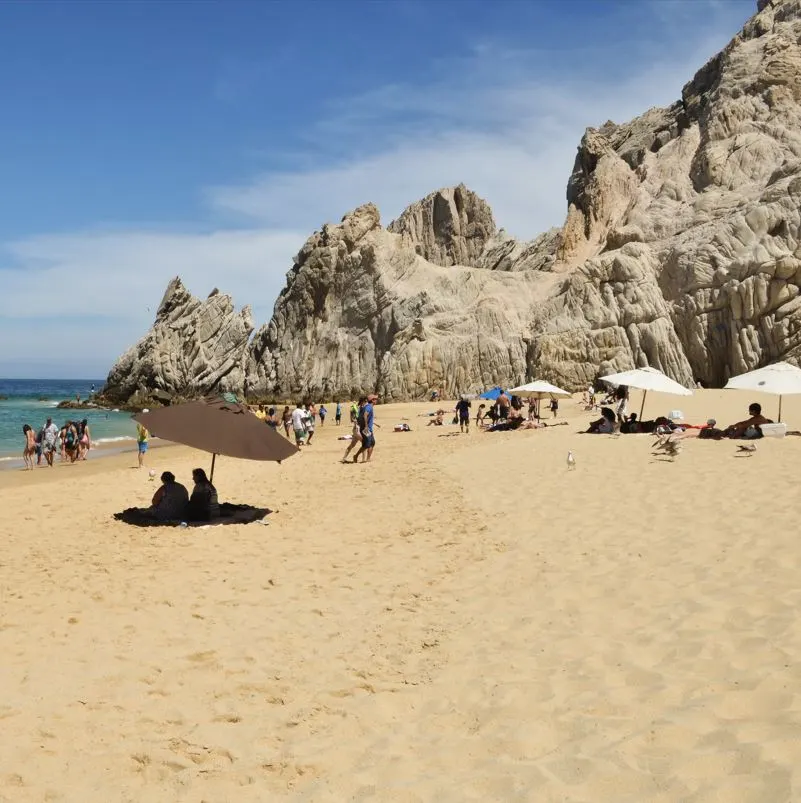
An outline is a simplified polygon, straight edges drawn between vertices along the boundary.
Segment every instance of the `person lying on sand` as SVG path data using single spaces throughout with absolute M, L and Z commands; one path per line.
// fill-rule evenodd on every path
M 433 418 L 428 422 L 427 426 L 443 426 L 443 421 L 444 411 L 439 409 L 436 414 L 434 418 Z
M 763 416 L 761 412 L 761 405 L 758 403 L 753 403 L 748 407 L 749 418 L 745 420 L 729 426 L 724 430 L 723 437 L 732 438 L 740 438 L 753 439 L 762 437 L 760 425 L 773 423 L 773 421 Z

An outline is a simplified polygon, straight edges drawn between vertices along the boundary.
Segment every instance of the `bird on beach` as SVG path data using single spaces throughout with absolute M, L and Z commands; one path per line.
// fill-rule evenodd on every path
M 673 461 L 680 454 L 682 447 L 681 441 L 673 440 L 670 435 L 661 435 L 651 447 L 654 451 L 653 453 L 655 454 L 660 452 L 670 457 L 671 461 Z
M 567 456 L 567 466 L 568 470 L 574 470 L 576 467 L 576 463 L 575 458 L 572 451 L 568 451 Z
M 745 456 L 751 457 L 757 450 L 757 444 L 747 444 L 743 445 L 738 445 L 737 447 L 738 453 L 745 453 Z

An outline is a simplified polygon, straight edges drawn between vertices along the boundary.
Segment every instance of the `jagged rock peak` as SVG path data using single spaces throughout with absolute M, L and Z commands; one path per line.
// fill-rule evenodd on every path
M 123 405 L 135 397 L 148 398 L 155 390 L 175 395 L 190 397 L 231 390 L 240 394 L 244 386 L 243 362 L 245 350 L 254 327 L 249 305 L 237 312 L 230 296 L 215 290 L 204 300 L 198 299 L 189 292 L 178 276 L 170 281 L 158 309 L 154 324 L 142 339 L 121 356 L 112 368 L 103 391 L 106 398 Z
M 350 396 L 373 389 L 388 399 L 420 398 L 436 387 L 450 394 L 542 377 L 573 390 L 606 373 L 649 364 L 688 384 L 694 377 L 720 387 L 731 375 L 778 360 L 801 361 L 801 0 L 766 2 L 724 49 L 697 71 L 671 107 L 651 109 L 631 121 L 586 129 L 567 187 L 567 215 L 563 226 L 522 244 L 496 228 L 488 205 L 463 186 L 437 191 L 411 206 L 385 230 L 375 205 L 366 204 L 310 236 L 298 254 L 269 324 L 261 328 L 224 381 L 243 380 L 250 394 L 272 398 Z M 152 331 L 114 370 L 112 378 L 170 388 L 221 364 L 219 343 L 196 330 L 205 316 L 245 333 L 219 295 L 200 303 L 175 282 L 169 288 Z M 233 355 L 248 339 L 237 336 Z
M 484 247 L 497 231 L 492 211 L 488 203 L 462 184 L 457 186 L 438 190 L 411 205 L 394 221 L 387 227 L 390 232 L 400 235 L 404 243 L 412 247 L 418 255 L 435 264 L 448 267 L 454 265 L 477 266 Z

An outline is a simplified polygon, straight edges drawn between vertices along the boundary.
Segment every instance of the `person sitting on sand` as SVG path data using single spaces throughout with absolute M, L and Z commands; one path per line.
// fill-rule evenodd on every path
M 152 499 L 151 506 L 148 510 L 149 515 L 160 521 L 182 520 L 186 515 L 189 498 L 188 492 L 185 486 L 177 482 L 175 476 L 172 472 L 164 471 L 160 477 L 162 484 L 156 491 Z
M 763 416 L 761 410 L 761 405 L 758 403 L 752 403 L 748 409 L 750 418 L 727 427 L 724 431 L 724 437 L 731 438 L 739 438 L 754 439 L 762 437 L 761 425 L 773 423 L 773 421 Z
M 443 426 L 444 422 L 443 418 L 444 416 L 444 410 L 438 410 L 434 417 L 428 422 L 427 426 Z
M 203 469 L 197 468 L 192 471 L 192 477 L 195 484 L 186 509 L 187 519 L 193 521 L 209 521 L 220 516 L 217 490 L 209 480 Z
M 586 432 L 592 434 L 610 434 L 614 432 L 615 420 L 615 413 L 608 407 L 601 408 L 602 416 L 598 420 L 591 422 L 590 426 Z

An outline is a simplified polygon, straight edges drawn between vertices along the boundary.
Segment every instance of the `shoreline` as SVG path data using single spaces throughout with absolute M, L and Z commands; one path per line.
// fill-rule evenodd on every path
M 87 460 L 73 463 L 61 461 L 59 452 L 54 460 L 53 468 L 73 466 L 108 458 L 116 455 L 127 454 L 136 455 L 135 445 L 137 441 L 132 436 L 117 439 L 101 440 L 89 450 Z M 17 455 L 0 454 L 0 475 L 10 472 L 17 472 L 29 474 L 35 474 L 37 470 L 51 468 L 45 463 L 36 466 L 33 472 L 25 469 L 21 454 Z M 153 449 L 160 449 L 170 446 L 177 446 L 170 441 L 150 442 L 149 451 Z

